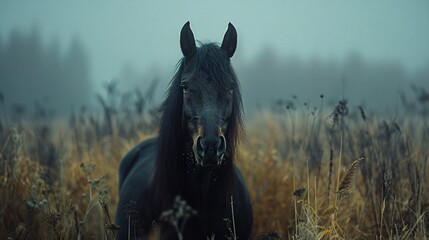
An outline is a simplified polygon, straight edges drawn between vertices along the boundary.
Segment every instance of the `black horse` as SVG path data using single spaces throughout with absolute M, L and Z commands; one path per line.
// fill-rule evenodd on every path
M 154 221 L 161 228 L 161 239 L 174 239 L 178 237 L 172 224 L 163 220 L 160 216 L 168 210 L 173 208 L 175 197 L 180 196 L 196 213 L 180 226 L 184 239 L 205 239 L 214 235 L 216 239 L 222 239 L 234 232 L 239 239 L 249 239 L 252 226 L 252 212 L 249 195 L 240 172 L 233 163 L 237 143 L 242 131 L 242 104 L 238 80 L 229 61 L 236 49 L 237 33 L 231 22 L 220 47 L 215 43 L 203 44 L 198 49 L 188 21 L 182 28 L 180 36 L 180 46 L 184 56 L 179 63 L 177 72 L 172 80 L 162 107 L 163 112 L 160 123 L 159 136 L 141 143 L 128 153 L 120 163 L 119 176 L 120 199 L 116 215 L 116 222 L 120 227 L 118 234 L 119 239 L 147 238 Z

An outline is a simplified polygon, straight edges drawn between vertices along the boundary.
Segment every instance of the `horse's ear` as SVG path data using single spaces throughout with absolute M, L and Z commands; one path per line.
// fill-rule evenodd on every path
M 226 51 L 228 57 L 231 58 L 234 54 L 236 49 L 237 43 L 237 33 L 235 27 L 230 23 L 229 22 L 227 32 L 225 33 L 221 47 L 222 49 Z
M 182 52 L 185 58 L 186 58 L 192 55 L 196 50 L 196 46 L 194 36 L 192 31 L 190 27 L 190 21 L 186 22 L 182 28 L 180 36 L 180 44 Z

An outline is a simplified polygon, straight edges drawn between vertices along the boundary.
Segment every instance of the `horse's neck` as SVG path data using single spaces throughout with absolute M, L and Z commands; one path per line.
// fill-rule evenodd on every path
M 228 199 L 230 194 L 232 194 L 232 188 L 234 184 L 233 171 L 233 165 L 222 166 L 221 168 L 211 171 L 204 170 L 197 166 L 194 159 L 190 158 L 185 160 L 186 168 L 184 192 L 185 196 L 193 207 L 198 208 L 200 210 L 212 209 L 215 205 L 219 205 L 223 204 L 224 200 Z

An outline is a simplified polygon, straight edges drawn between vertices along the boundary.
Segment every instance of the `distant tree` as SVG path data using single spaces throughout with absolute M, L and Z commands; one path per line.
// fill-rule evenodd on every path
M 243 88 L 243 100 L 248 109 L 256 106 L 265 107 L 275 104 L 288 102 L 297 96 L 301 104 L 308 103 L 317 108 L 320 104 L 320 95 L 324 94 L 327 103 L 335 104 L 342 98 L 348 99 L 351 107 L 357 108 L 358 105 L 382 112 L 395 112 L 400 105 L 400 92 L 409 88 L 409 84 L 413 82 L 420 86 L 429 85 L 429 66 L 414 74 L 409 73 L 400 62 L 386 60 L 382 61 L 370 61 L 358 53 L 352 53 L 346 56 L 343 60 L 333 59 L 328 60 L 315 57 L 305 60 L 292 56 L 283 57 L 270 48 L 263 50 L 255 59 L 244 64 L 238 69 Z
M 89 77 L 90 73 L 88 56 L 83 44 L 78 38 L 74 38 L 65 53 L 61 50 L 58 40 L 54 40 L 48 47 L 43 44 L 38 29 L 34 28 L 28 35 L 17 30 L 13 30 L 5 43 L 0 42 L 0 91 L 3 92 L 5 100 L 9 107 L 18 104 L 28 107 L 33 106 L 36 101 L 58 113 L 69 113 L 72 108 L 76 108 L 89 103 L 91 96 L 90 81 Z

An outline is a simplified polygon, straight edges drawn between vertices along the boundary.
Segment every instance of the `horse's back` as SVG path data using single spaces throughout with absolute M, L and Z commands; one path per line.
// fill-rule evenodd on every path
M 116 213 L 116 222 L 120 227 L 118 234 L 118 239 L 127 239 L 128 232 L 129 216 L 130 212 L 133 212 L 137 218 L 141 213 L 142 207 L 139 205 L 143 202 L 144 194 L 148 186 L 153 171 L 155 159 L 156 147 L 156 137 L 142 142 L 136 146 L 124 156 L 120 163 L 119 170 L 119 193 L 120 197 Z M 134 227 L 138 227 L 137 224 L 132 224 L 131 231 L 132 232 Z M 140 229 L 134 229 L 136 231 Z
M 152 138 L 142 142 L 137 145 L 124 156 L 120 162 L 119 167 L 119 189 L 121 189 L 125 179 L 136 164 L 147 156 L 156 143 L 156 138 Z

